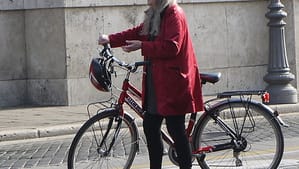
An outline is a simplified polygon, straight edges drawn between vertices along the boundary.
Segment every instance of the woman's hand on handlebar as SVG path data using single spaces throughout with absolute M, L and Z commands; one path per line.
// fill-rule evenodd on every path
M 129 52 L 139 50 L 141 48 L 142 42 L 138 40 L 127 40 L 125 46 L 122 46 L 122 48 L 125 52 Z M 102 45 L 110 43 L 109 36 L 104 34 L 99 33 L 101 34 L 99 34 L 98 43 L 100 45 Z
M 110 42 L 108 35 L 102 34 L 100 32 L 98 42 L 99 46 L 100 45 L 106 44 Z

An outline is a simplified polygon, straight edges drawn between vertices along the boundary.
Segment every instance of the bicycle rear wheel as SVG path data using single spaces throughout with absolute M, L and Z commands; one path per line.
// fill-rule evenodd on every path
M 204 150 L 205 157 L 200 159 L 198 158 L 199 165 L 203 168 L 217 169 L 218 168 L 225 169 L 232 168 L 252 168 L 256 169 L 259 168 L 276 169 L 280 162 L 283 154 L 284 144 L 282 132 L 279 124 L 275 118 L 269 110 L 259 103 L 255 102 L 246 102 L 240 100 L 227 102 L 216 107 L 210 112 L 205 114 L 201 117 L 197 126 L 196 126 L 194 138 L 194 150 Z M 236 138 L 233 138 L 220 125 L 221 121 L 227 126 L 235 133 L 237 133 Z
M 89 119 L 80 129 L 73 140 L 69 151 L 68 160 L 68 169 L 84 169 L 88 168 L 109 169 L 129 169 L 131 166 L 137 151 L 138 147 L 138 134 L 137 128 L 132 118 L 129 118 L 129 116 L 125 115 L 124 118 L 120 117 L 115 109 L 109 109 L 103 111 Z

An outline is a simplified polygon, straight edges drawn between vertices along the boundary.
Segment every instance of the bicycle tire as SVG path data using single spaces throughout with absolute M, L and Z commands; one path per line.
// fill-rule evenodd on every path
M 229 168 L 247 168 L 245 169 L 252 168 L 256 169 L 258 168 L 277 169 L 283 156 L 284 144 L 283 135 L 279 124 L 270 109 L 260 103 L 254 101 L 246 102 L 239 99 L 232 101 L 226 101 L 211 109 L 208 113 L 204 113 L 199 120 L 194 130 L 193 145 L 195 150 L 202 147 L 217 145 L 223 145 L 233 141 L 229 135 L 220 127 L 211 116 L 211 114 L 215 115 L 220 118 L 235 131 L 239 131 L 241 136 L 240 147 L 234 146 L 234 148 L 211 152 L 203 153 L 203 156 L 199 156 L 197 159 L 198 163 L 201 167 L 206 169 Z M 247 107 L 248 111 L 246 111 L 244 107 Z M 235 119 L 235 125 L 232 123 Z M 240 129 L 243 125 L 243 131 Z
M 135 123 L 134 122 L 133 118 L 126 114 L 123 118 L 119 115 L 117 109 L 105 109 L 94 116 L 87 121 L 83 125 L 79 130 L 73 140 L 69 150 L 68 159 L 68 169 L 83 169 L 87 168 L 112 169 L 129 169 L 131 166 L 136 154 L 138 150 L 138 131 Z M 109 122 L 112 118 L 113 123 L 109 134 L 105 137 L 105 132 L 109 130 L 107 130 Z M 116 137 L 115 136 L 116 126 L 120 119 L 121 121 L 120 129 Z M 111 149 L 111 151 L 107 151 L 111 142 L 113 139 L 114 136 L 116 139 Z M 102 141 L 104 143 L 101 147 L 100 145 Z

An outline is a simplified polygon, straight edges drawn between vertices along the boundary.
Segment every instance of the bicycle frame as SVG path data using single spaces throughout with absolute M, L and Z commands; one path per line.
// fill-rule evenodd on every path
M 143 119 L 143 116 L 144 112 L 142 107 L 133 97 L 133 96 L 140 100 L 142 99 L 142 95 L 141 91 L 134 87 L 129 81 L 130 71 L 128 71 L 127 75 L 123 82 L 122 87 L 122 91 L 118 100 L 118 104 L 120 109 L 119 114 L 120 112 L 120 116 L 124 116 L 123 104 L 126 103 L 130 108 L 134 110 L 135 114 L 136 112 L 138 116 Z M 174 142 L 168 134 L 163 130 L 161 130 L 162 137 L 165 142 L 171 146 L 173 146 Z M 193 126 L 194 125 L 190 126 L 190 134 L 193 127 Z
M 120 116 L 124 116 L 124 112 L 123 105 L 125 103 L 141 118 L 143 119 L 144 111 L 142 107 L 136 100 L 137 99 L 140 100 L 142 99 L 142 94 L 140 90 L 139 90 L 135 87 L 129 82 L 130 71 L 129 70 L 122 84 L 122 90 L 119 97 L 118 102 L 119 114 Z M 191 153 L 195 154 L 199 154 L 205 152 L 209 152 L 222 150 L 232 148 L 231 143 L 227 143 L 229 144 L 221 145 L 216 145 L 211 146 L 203 147 L 198 150 L 195 150 Z M 186 129 L 186 133 L 188 138 L 190 143 L 192 140 L 192 130 L 193 130 L 196 123 L 197 112 L 193 113 L 192 113 L 189 119 L 187 128 Z M 162 129 L 161 132 L 163 140 L 170 146 L 174 147 L 174 142 L 170 136 Z M 229 132 L 232 137 L 236 134 L 232 134 L 233 130 L 229 128 L 226 124 L 222 122 L 221 125 L 228 134 Z M 217 119 L 220 121 L 222 120 Z M 137 98 L 135 99 L 133 97 Z

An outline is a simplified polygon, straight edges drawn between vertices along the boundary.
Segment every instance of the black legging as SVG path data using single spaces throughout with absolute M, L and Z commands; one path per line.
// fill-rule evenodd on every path
M 163 143 L 161 137 L 161 133 L 160 131 L 163 118 L 167 119 L 166 120 L 166 124 L 168 132 L 174 141 L 174 144 L 178 158 L 180 169 L 192 169 L 192 163 L 191 150 L 189 144 L 188 139 L 185 132 L 185 115 L 173 116 L 164 117 L 157 115 L 153 115 L 146 113 L 144 117 L 143 125 L 144 131 L 146 137 L 149 154 L 150 162 L 150 169 L 161 169 L 163 152 Z

